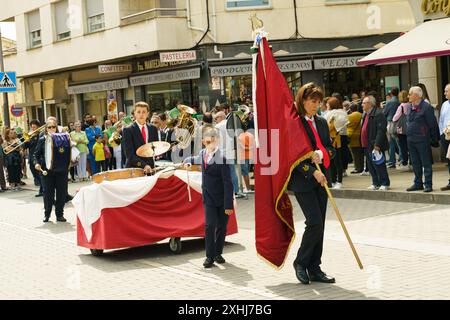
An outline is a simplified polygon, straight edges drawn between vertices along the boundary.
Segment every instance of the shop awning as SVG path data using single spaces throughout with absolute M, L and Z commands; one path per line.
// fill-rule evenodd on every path
M 358 61 L 358 65 L 362 66 L 367 65 L 406 60 L 432 57 L 439 56 L 450 55 L 450 18 L 441 19 L 425 22 L 374 52 Z

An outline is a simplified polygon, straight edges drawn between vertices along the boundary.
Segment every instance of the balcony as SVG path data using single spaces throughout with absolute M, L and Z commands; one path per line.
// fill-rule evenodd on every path
M 168 0 L 145 1 L 139 0 L 121 0 L 120 4 L 121 22 L 121 26 L 132 24 L 143 21 L 150 20 L 157 18 L 186 18 L 187 15 L 184 1 Z

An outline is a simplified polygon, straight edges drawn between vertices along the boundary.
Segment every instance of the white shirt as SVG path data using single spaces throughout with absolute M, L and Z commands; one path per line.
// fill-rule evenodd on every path
M 216 127 L 219 131 L 220 133 L 219 148 L 223 153 L 225 155 L 226 159 L 235 159 L 234 139 L 228 135 L 226 124 L 227 124 L 227 120 L 225 119 L 216 125 Z
M 314 119 L 314 115 L 312 118 L 309 118 L 309 117 L 305 115 L 305 117 L 304 117 L 308 123 L 310 121 L 312 122 L 314 127 L 316 130 L 317 132 L 317 128 L 316 123 Z M 320 149 L 314 151 L 318 154 L 319 154 L 321 161 L 323 158 L 323 153 Z
M 217 147 L 212 151 L 214 152 L 210 153 L 209 154 L 208 149 L 205 149 L 206 154 L 207 156 L 206 163 L 208 164 L 211 160 L 216 152 L 217 152 L 219 148 Z
M 142 127 L 146 128 L 144 129 L 146 134 L 147 141 L 144 142 L 147 143 L 149 139 L 148 128 L 146 124 L 145 125 L 141 125 L 137 122 L 135 123 L 137 123 L 139 127 L 139 130 L 141 133 L 142 136 Z
M 445 129 L 449 123 L 450 119 L 450 100 L 447 100 L 447 101 L 443 103 L 440 111 L 439 124 L 439 128 L 441 136 L 443 134 Z

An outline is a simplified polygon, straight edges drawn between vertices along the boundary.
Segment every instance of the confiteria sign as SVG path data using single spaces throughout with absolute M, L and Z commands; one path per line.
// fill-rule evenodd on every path
M 426 15 L 431 14 L 442 12 L 445 16 L 450 16 L 450 0 L 423 0 L 422 3 L 421 8 L 422 12 Z

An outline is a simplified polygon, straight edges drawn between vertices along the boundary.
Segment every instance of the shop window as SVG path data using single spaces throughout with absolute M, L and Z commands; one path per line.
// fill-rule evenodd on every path
M 107 92 L 105 91 L 103 92 L 99 92 L 87 93 L 83 94 L 84 108 L 84 113 L 88 113 L 95 116 L 97 120 L 97 124 L 101 126 L 103 123 L 103 118 L 107 113 Z
M 270 6 L 270 1 L 268 0 L 227 0 L 226 3 L 226 8 L 229 9 L 245 9 L 264 8 L 269 8 Z

